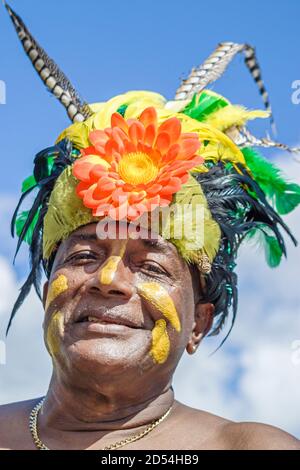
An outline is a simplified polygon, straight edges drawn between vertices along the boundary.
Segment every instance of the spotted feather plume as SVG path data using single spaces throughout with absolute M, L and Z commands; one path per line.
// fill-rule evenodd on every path
M 258 138 L 250 133 L 250 131 L 244 126 L 241 130 L 239 138 L 239 145 L 243 147 L 253 146 L 256 147 L 273 148 L 277 148 L 284 151 L 288 151 L 290 153 L 300 153 L 300 147 L 290 147 L 286 144 L 274 141 L 268 137 Z
M 274 122 L 269 97 L 261 75 L 261 70 L 257 60 L 254 48 L 248 44 L 239 44 L 231 42 L 224 42 L 219 44 L 215 50 L 202 65 L 193 68 L 188 78 L 184 80 L 178 89 L 175 96 L 175 100 L 185 100 L 192 99 L 194 95 L 200 92 L 209 85 L 221 77 L 230 63 L 237 54 L 243 52 L 245 56 L 245 62 L 252 76 L 257 84 L 258 88 L 263 100 L 266 109 L 270 114 L 271 121 L 274 128 Z
M 9 14 L 19 38 L 27 55 L 29 58 L 38 74 L 46 86 L 50 91 L 61 103 L 65 107 L 69 117 L 72 122 L 83 121 L 90 116 L 92 112 L 87 104 L 83 102 L 74 88 L 68 79 L 51 58 L 47 54 L 43 48 L 39 45 L 29 31 L 20 17 L 12 10 L 8 4 L 4 1 L 4 4 Z

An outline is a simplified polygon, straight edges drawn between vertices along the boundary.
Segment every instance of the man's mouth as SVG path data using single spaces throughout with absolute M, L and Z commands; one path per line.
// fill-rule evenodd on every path
M 75 323 L 88 324 L 94 323 L 102 325 L 116 325 L 125 327 L 130 328 L 138 329 L 142 328 L 142 326 L 137 324 L 126 318 L 117 317 L 113 316 L 105 315 L 98 313 L 88 314 L 81 314 L 77 320 L 76 319 Z
M 88 322 L 97 323 L 111 323 L 109 322 L 104 320 L 100 320 L 100 318 L 89 316 L 88 317 L 84 317 L 84 319 L 80 322 L 90 321 Z

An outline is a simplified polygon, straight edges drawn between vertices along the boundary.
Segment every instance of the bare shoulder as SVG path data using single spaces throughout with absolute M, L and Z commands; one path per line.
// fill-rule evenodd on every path
M 232 423 L 232 421 L 226 419 L 211 413 L 188 406 L 181 403 L 175 400 L 175 407 L 176 415 L 182 418 L 184 423 L 188 428 L 192 424 L 197 423 L 198 427 L 204 425 L 205 427 L 210 426 L 214 428 L 219 426 L 221 427 L 227 424 Z
M 179 428 L 193 429 L 193 441 L 192 445 L 194 449 L 227 450 L 274 450 L 278 449 L 283 450 L 300 450 L 300 441 L 291 435 L 275 427 L 268 425 L 252 422 L 244 422 L 238 423 L 226 419 L 208 412 L 192 408 L 177 402 L 176 403 L 176 414 L 180 424 Z
M 27 447 L 30 442 L 30 435 L 28 425 L 30 411 L 37 401 L 37 399 L 13 403 L 0 406 L 0 450 L 19 449 L 23 449 Z
M 203 449 L 215 450 L 228 448 L 228 444 L 225 442 L 223 437 L 224 433 L 223 431 L 227 425 L 233 424 L 232 422 L 226 419 L 208 412 L 187 406 L 176 401 L 173 414 L 175 422 L 173 424 L 170 419 L 170 424 L 178 436 L 177 443 L 181 441 L 182 449 L 205 450 Z
M 300 450 L 300 441 L 290 434 L 276 427 L 264 424 L 253 422 L 243 422 L 239 423 L 229 422 L 222 428 L 222 438 L 232 449 L 243 450 Z

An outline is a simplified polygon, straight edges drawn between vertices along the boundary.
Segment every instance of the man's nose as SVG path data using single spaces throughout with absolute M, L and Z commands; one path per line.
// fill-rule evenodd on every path
M 128 300 L 132 297 L 134 290 L 133 281 L 134 274 L 130 271 L 129 267 L 124 264 L 124 260 L 122 258 L 115 256 L 110 256 L 102 266 L 94 273 L 92 281 L 89 288 L 90 292 L 100 293 L 105 297 L 117 297 L 121 299 Z

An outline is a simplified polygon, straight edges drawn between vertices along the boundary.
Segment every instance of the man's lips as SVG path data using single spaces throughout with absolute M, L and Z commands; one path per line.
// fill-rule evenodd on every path
M 123 326 L 135 329 L 140 329 L 144 326 L 139 325 L 127 318 L 116 315 L 110 315 L 107 313 L 103 313 L 98 311 L 92 310 L 87 310 L 82 312 L 79 316 L 74 323 L 88 324 L 115 325 Z

